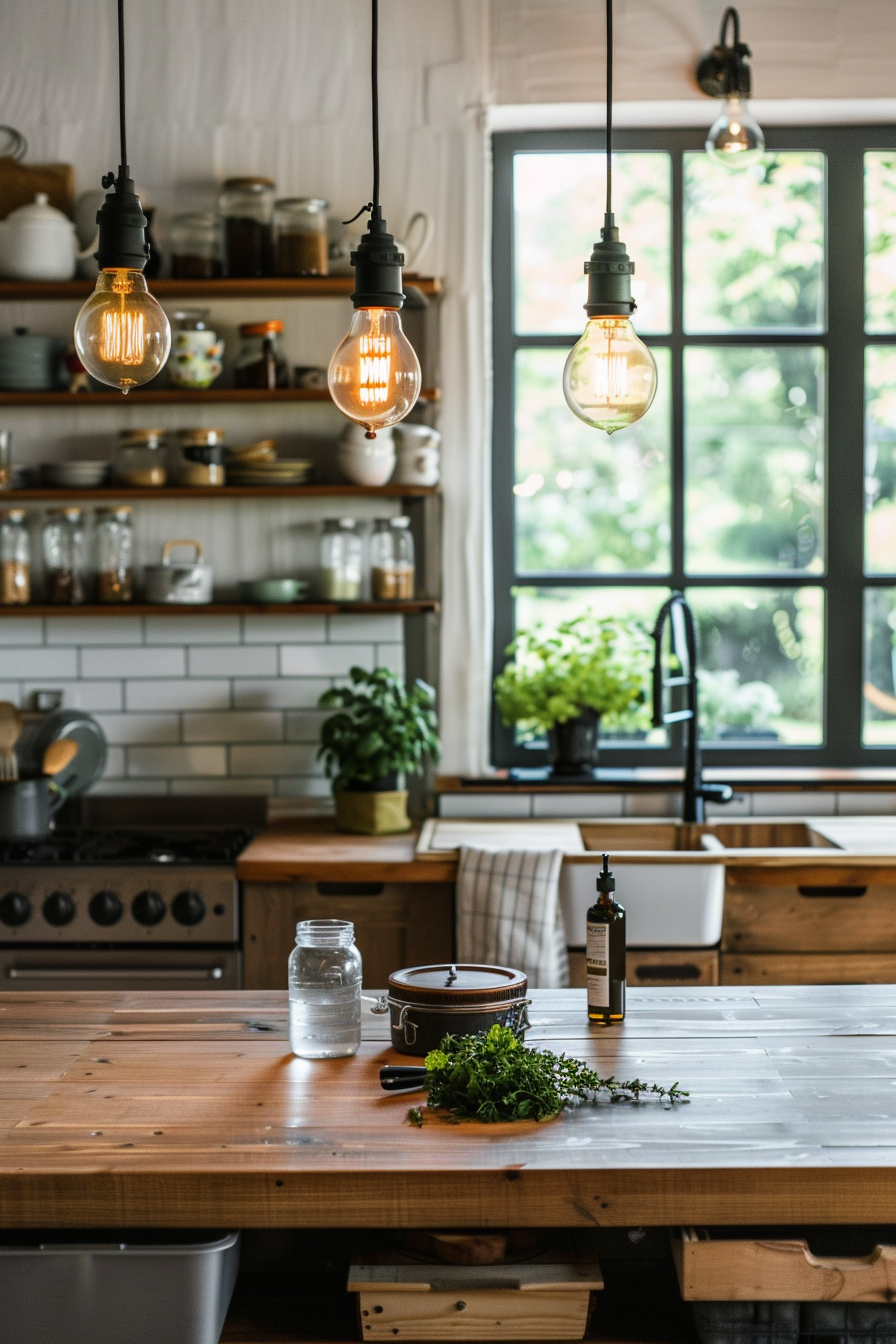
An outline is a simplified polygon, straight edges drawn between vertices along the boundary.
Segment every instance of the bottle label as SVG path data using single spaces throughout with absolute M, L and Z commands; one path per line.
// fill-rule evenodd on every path
M 609 938 L 610 928 L 608 924 L 589 923 L 587 929 L 586 961 L 588 1008 L 608 1009 L 610 1005 L 609 948 Z

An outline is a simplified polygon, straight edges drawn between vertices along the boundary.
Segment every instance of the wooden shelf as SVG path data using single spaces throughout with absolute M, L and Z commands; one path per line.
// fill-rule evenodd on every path
M 439 611 L 439 603 L 433 599 L 422 598 L 410 601 L 302 602 L 277 604 L 233 603 L 187 604 L 147 604 L 143 603 L 63 605 L 37 604 L 14 606 L 0 606 L 0 619 L 28 616 L 78 617 L 176 616 L 205 616 L 265 614 L 299 616 L 349 614 L 387 614 L 416 615 Z
M 259 298 L 347 297 L 354 291 L 354 276 L 329 276 L 325 277 L 304 277 L 228 278 L 208 280 L 154 279 L 149 282 L 149 290 L 160 299 L 188 297 L 208 299 Z M 67 282 L 0 281 L 0 301 L 84 299 L 93 291 L 95 282 L 89 279 L 75 279 Z M 442 292 L 442 281 L 438 278 L 404 272 L 403 281 L 428 296 L 439 296 Z
M 100 405 L 129 406 L 135 404 L 207 404 L 326 402 L 331 400 L 328 388 L 290 388 L 270 390 L 264 389 L 229 388 L 194 390 L 164 388 L 157 390 L 134 390 L 126 395 L 113 389 L 80 393 L 72 393 L 65 391 L 0 391 L 0 406 L 33 406 L 77 408 Z M 441 390 L 437 388 L 423 388 L 418 399 L 422 402 L 437 402 L 441 400 Z
M 275 500 L 283 498 L 330 498 L 359 497 L 382 498 L 416 498 L 439 494 L 439 486 L 389 484 L 377 487 L 352 484 L 310 484 L 306 485 L 167 487 L 162 488 L 110 486 L 91 489 L 35 487 L 0 491 L 0 507 L 14 507 L 21 502 L 86 500 L 113 502 L 124 500 L 155 502 L 197 499 L 240 499 L 245 498 Z

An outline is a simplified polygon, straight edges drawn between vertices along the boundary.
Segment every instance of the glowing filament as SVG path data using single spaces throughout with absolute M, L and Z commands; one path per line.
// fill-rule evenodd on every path
M 608 352 L 604 354 L 599 354 L 595 360 L 595 393 L 598 400 L 607 403 L 618 401 L 627 395 L 627 362 L 625 354 L 616 354 Z
M 391 337 L 369 334 L 361 337 L 360 342 L 359 381 L 359 398 L 362 404 L 367 405 L 387 402 L 391 373 L 391 360 L 392 346 Z
M 102 315 L 99 356 L 105 362 L 130 366 L 139 365 L 144 361 L 146 346 L 146 330 L 144 313 L 140 311 L 126 310 L 122 311 L 106 311 Z

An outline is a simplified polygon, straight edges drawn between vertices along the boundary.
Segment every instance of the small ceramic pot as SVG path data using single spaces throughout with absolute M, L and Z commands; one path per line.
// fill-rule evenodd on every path
M 172 604 L 197 605 L 211 603 L 213 595 L 213 573 L 211 565 L 202 562 L 202 545 L 196 540 L 172 540 L 164 544 L 161 564 L 145 566 L 145 576 L 146 601 L 151 604 Z M 174 562 L 171 557 L 172 550 L 179 547 L 188 547 L 194 549 L 195 557 L 191 562 Z
M 172 385 L 183 388 L 208 388 L 219 377 L 223 369 L 222 357 L 225 343 L 218 338 L 215 331 L 204 330 L 183 330 L 174 333 L 168 367 Z
M 600 714 L 592 709 L 583 709 L 579 715 L 562 723 L 558 723 L 548 730 L 548 751 L 553 777 L 591 777 L 593 769 L 597 762 Z
M 78 258 L 89 255 L 89 248 L 79 252 L 74 224 L 63 212 L 50 205 L 46 193 L 38 193 L 32 203 L 12 211 L 0 224 L 0 275 L 7 278 L 48 281 L 64 281 L 74 277 Z
M 397 463 L 393 479 L 398 484 L 431 486 L 437 484 L 440 478 L 440 450 L 441 436 L 438 431 L 424 425 L 402 424 L 396 428 L 397 454 Z
M 395 468 L 396 460 L 395 447 L 391 429 L 379 430 L 375 439 L 366 439 L 363 427 L 351 425 L 341 436 L 337 452 L 337 464 L 340 471 L 350 482 L 361 485 L 378 486 L 386 484 L 390 479 Z

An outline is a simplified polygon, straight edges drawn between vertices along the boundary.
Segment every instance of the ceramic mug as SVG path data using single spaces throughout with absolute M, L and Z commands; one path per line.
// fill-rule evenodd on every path
M 168 365 L 171 383 L 176 387 L 189 388 L 207 388 L 219 377 L 223 369 L 222 359 L 224 344 L 212 330 L 180 330 L 173 334 L 171 354 Z
M 397 484 L 436 485 L 440 478 L 440 433 L 429 426 L 405 423 L 396 428 L 397 446 L 397 465 L 393 480 Z
M 351 482 L 360 485 L 377 486 L 387 484 L 395 468 L 396 458 L 395 447 L 391 428 L 378 431 L 375 439 L 367 440 L 362 426 L 352 425 L 347 427 L 340 439 L 337 452 L 337 464 L 341 473 Z

